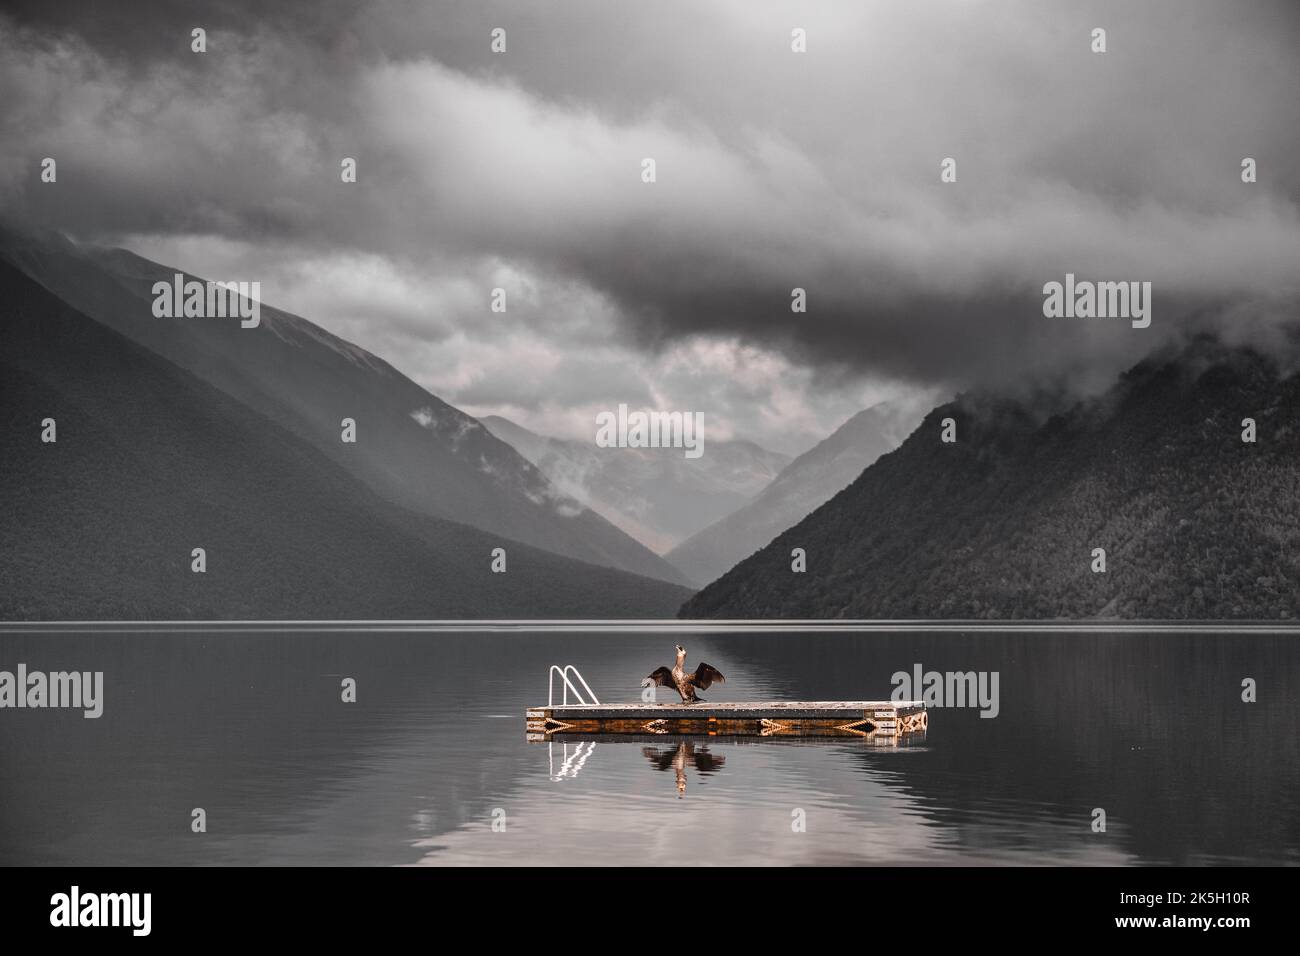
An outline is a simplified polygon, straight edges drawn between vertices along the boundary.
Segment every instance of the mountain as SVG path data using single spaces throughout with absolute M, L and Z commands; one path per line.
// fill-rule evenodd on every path
M 1139 619 L 1280 619 L 1300 615 L 1300 379 L 1257 352 L 1199 338 L 1179 352 L 1152 357 L 1130 370 L 1107 393 L 1048 416 L 1028 400 L 972 395 L 935 409 L 897 450 L 884 456 L 842 492 L 686 603 L 681 617 L 1039 619 L 1113 617 Z M 955 419 L 958 441 L 947 445 L 939 439 L 944 418 Z M 806 548 L 807 572 L 791 572 L 791 550 Z M 1258 442 L 1244 444 L 1242 420 L 1257 421 Z M 1095 548 L 1105 549 L 1105 573 L 1092 573 Z
M 165 359 L 77 312 L 13 268 L 0 262 L 0 508 L 0 618 L 13 620 L 264 619 L 339 619 L 666 616 L 690 593 L 679 586 L 569 559 L 455 522 L 416 514 L 385 499 L 306 440 Z M 506 548 L 506 574 L 490 571 L 491 551 Z M 191 571 L 191 552 L 206 549 L 206 573 Z M 57 442 L 41 442 L 44 419 L 56 420 Z
M 898 446 L 920 416 L 905 405 L 881 403 L 856 414 L 827 438 L 786 466 L 769 485 L 742 507 L 687 539 L 664 556 L 698 585 L 710 582 L 763 546 L 850 484 L 861 472 L 883 454 Z
M 577 499 L 656 552 L 663 552 L 701 528 L 734 511 L 768 483 L 790 462 L 789 456 L 769 451 L 749 441 L 706 441 L 700 458 L 686 459 L 681 448 L 601 448 L 592 443 L 539 436 L 505 418 L 489 415 L 481 420 L 487 428 L 534 464 L 561 492 Z
M 122 250 L 77 245 L 59 235 L 32 236 L 0 228 L 0 256 L 80 312 L 122 334 L 283 426 L 392 502 L 419 514 L 453 520 L 569 557 L 679 583 L 685 579 L 665 561 L 588 508 L 557 491 L 535 467 L 472 418 L 434 396 L 371 353 L 333 335 L 306 320 L 262 304 L 259 326 L 242 329 L 237 319 L 154 317 L 152 285 L 180 272 Z M 357 443 L 342 443 L 340 422 L 346 417 L 356 420 Z

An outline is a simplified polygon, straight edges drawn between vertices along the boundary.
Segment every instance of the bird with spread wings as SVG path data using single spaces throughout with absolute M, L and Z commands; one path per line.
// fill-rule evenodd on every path
M 680 645 L 676 645 L 676 661 L 673 668 L 662 666 L 658 668 L 642 681 L 643 688 L 653 685 L 672 687 L 680 694 L 683 703 L 704 702 L 696 693 L 696 689 L 707 690 L 712 684 L 725 682 L 724 676 L 712 665 L 702 662 L 698 664 L 694 672 L 687 672 L 684 667 L 686 649 Z

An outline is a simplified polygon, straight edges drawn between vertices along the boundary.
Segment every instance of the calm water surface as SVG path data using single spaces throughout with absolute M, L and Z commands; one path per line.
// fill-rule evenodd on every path
M 94 721 L 69 711 L 0 710 L 0 862 L 7 864 L 364 864 L 368 865 L 890 863 L 1297 863 L 1300 852 L 1300 642 L 1280 637 L 982 634 L 543 635 L 334 633 L 289 635 L 246 633 L 203 635 L 0 635 L 0 669 L 105 671 L 105 715 Z M 983 720 L 975 709 L 932 711 L 928 735 L 901 747 L 855 740 L 576 740 L 548 745 L 525 742 L 522 711 L 545 701 L 548 664 L 576 663 L 604 702 L 638 701 L 640 678 L 670 659 L 675 639 L 729 678 L 704 696 L 717 700 L 888 698 L 895 670 L 999 671 L 1000 714 Z M 1240 701 L 1243 677 L 1257 679 L 1259 702 Z M 343 677 L 357 680 L 357 703 L 339 700 Z M 191 810 L 206 810 L 207 833 L 191 833 Z M 1092 810 L 1106 810 L 1107 832 L 1091 832 Z M 505 832 L 493 831 L 494 810 L 505 813 Z M 807 831 L 791 830 L 799 810 Z

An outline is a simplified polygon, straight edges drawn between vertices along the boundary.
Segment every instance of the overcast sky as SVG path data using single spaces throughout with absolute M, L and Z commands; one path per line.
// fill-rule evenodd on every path
M 595 412 L 620 403 L 703 412 L 710 438 L 736 434 L 786 452 L 801 450 L 872 400 L 915 391 L 1061 378 L 1093 387 L 1161 341 L 1203 322 L 1243 331 L 1295 317 L 1300 284 L 1300 4 L 1281 2 L 817 2 L 423 2 L 48 3 L 8 2 L 0 19 L 0 207 L 7 215 L 107 243 L 216 279 L 261 280 L 264 297 L 374 351 L 447 400 L 475 414 L 499 413 L 542 431 L 591 437 Z M 1072 271 L 1083 278 L 1153 281 L 1153 326 L 1044 319 L 1041 286 Z M 38 182 L 43 156 L 58 159 L 57 187 Z M 793 286 L 808 289 L 808 314 L 789 312 Z M 358 159 L 358 183 L 339 182 L 342 157 Z M 508 313 L 488 312 L 492 287 L 507 289 Z M 208 30 L 208 53 L 190 52 L 190 29 Z M 1240 161 L 1257 159 L 1259 183 L 1241 183 Z M 1106 28 L 1108 53 L 1090 52 L 1092 28 Z M 790 52 L 792 28 L 807 30 L 807 54 Z M 939 182 L 944 157 L 957 159 L 957 183 Z M 507 53 L 489 51 L 492 28 L 507 30 Z M 641 182 L 642 158 L 656 159 L 658 182 Z

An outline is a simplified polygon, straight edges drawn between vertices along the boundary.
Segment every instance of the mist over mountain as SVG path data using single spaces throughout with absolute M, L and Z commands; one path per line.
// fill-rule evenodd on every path
M 1146 359 L 1132 368 L 1105 394 L 1050 414 L 1028 401 L 985 393 L 969 395 L 935 409 L 897 450 L 885 455 L 843 491 L 687 602 L 680 617 L 1039 619 L 1112 617 L 1134 619 L 1284 619 L 1300 615 L 1300 381 L 1293 368 L 1247 347 L 1234 347 L 1200 336 L 1183 348 Z M 806 549 L 807 572 L 793 573 L 791 551 Z M 944 419 L 955 421 L 957 442 L 941 442 Z M 1257 442 L 1243 442 L 1246 417 L 1256 422 Z M 1105 571 L 1097 574 L 1095 549 L 1105 549 Z
M 107 327 L 79 313 L 7 264 L 0 263 L 0 521 L 0 618 L 14 620 L 265 619 L 406 619 L 498 617 L 667 616 L 690 592 L 675 585 L 569 559 L 467 525 L 416 513 L 387 500 L 302 437 Z M 506 549 L 506 573 L 491 572 L 492 549 Z M 205 550 L 206 571 L 192 571 L 194 548 Z M 42 442 L 47 419 L 53 419 L 55 442 Z
M 827 438 L 786 466 L 769 485 L 742 507 L 687 539 L 667 554 L 666 558 L 695 582 L 703 584 L 716 579 L 743 558 L 755 552 L 849 484 L 881 455 L 895 448 L 914 426 L 922 411 L 907 403 L 882 403 L 855 414 Z
M 156 319 L 152 311 L 154 282 L 171 282 L 177 270 L 146 260 L 126 250 L 79 246 L 56 234 L 30 235 L 0 227 L 0 256 L 77 310 L 156 353 L 284 427 L 394 503 L 420 514 L 461 522 L 569 557 L 683 584 L 684 578 L 665 561 L 591 510 L 559 491 L 530 463 L 472 418 L 426 391 L 383 360 L 303 319 L 262 304 L 259 326 L 242 329 L 238 321 L 197 318 Z M 340 442 L 342 419 L 356 421 L 357 443 Z M 233 277 L 210 276 L 215 282 Z
M 738 508 L 769 483 L 791 461 L 790 457 L 742 440 L 722 441 L 705 440 L 701 457 L 688 459 L 680 448 L 603 448 L 595 444 L 538 435 L 500 416 L 487 416 L 480 421 L 492 432 L 530 461 L 563 493 L 583 503 L 656 552 L 665 552 L 687 537 Z

